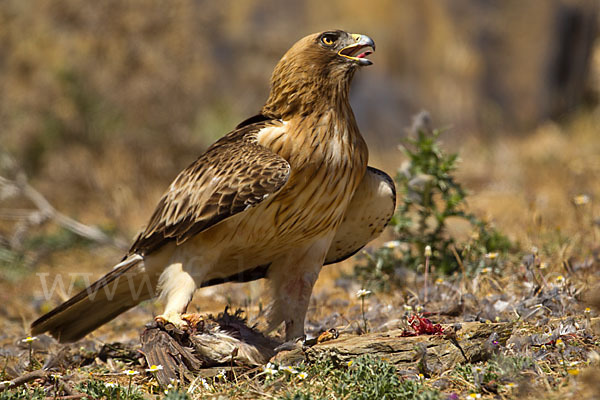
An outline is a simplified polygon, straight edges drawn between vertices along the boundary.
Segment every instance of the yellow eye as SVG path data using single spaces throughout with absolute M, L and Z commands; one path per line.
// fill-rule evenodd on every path
M 323 44 L 329 46 L 333 45 L 334 41 L 329 37 L 327 36 L 323 36 L 321 40 Z

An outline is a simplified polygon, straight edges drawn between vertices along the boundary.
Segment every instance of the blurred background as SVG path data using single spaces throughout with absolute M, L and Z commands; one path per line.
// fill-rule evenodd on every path
M 430 110 L 436 126 L 449 129 L 444 139 L 450 148 L 459 151 L 465 163 L 459 172 L 473 194 L 473 207 L 503 223 L 524 221 L 514 209 L 530 209 L 533 216 L 551 219 L 561 213 L 564 200 L 582 192 L 597 194 L 598 186 L 588 187 L 600 174 L 598 121 L 600 80 L 599 4 L 597 0 L 490 1 L 486 0 L 371 0 L 293 1 L 107 0 L 98 2 L 31 0 L 3 0 L 0 6 L 0 175 L 10 178 L 23 177 L 62 213 L 103 229 L 127 243 L 146 222 L 160 195 L 179 171 L 195 159 L 210 143 L 259 110 L 268 94 L 270 73 L 280 57 L 297 39 L 314 32 L 336 28 L 370 35 L 378 43 L 373 65 L 358 72 L 352 91 L 352 103 L 361 129 L 370 146 L 372 163 L 394 174 L 402 160 L 396 148 L 415 111 Z M 33 221 L 25 212 L 31 203 L 0 191 L 0 282 L 17 282 L 18 268 L 43 271 L 68 265 L 99 274 L 120 258 L 121 250 L 115 247 L 59 253 L 54 250 L 71 246 L 77 240 L 62 234 L 55 225 Z M 48 252 L 30 251 L 42 243 Z

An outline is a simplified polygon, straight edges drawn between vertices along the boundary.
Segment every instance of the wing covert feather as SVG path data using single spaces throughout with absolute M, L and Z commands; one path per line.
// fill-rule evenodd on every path
M 256 142 L 256 134 L 264 127 L 279 126 L 278 121 L 267 121 L 243 127 L 230 133 L 218 141 L 193 163 L 179 174 L 162 197 L 145 230 L 137 238 L 130 251 L 145 254 L 158 248 L 168 241 L 174 240 L 179 244 L 223 220 L 258 204 L 277 191 L 287 182 L 290 172 L 290 164 L 283 158 Z

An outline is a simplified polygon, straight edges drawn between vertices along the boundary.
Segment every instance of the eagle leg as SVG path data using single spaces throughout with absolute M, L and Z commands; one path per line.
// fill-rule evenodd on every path
M 164 270 L 159 279 L 160 298 L 165 302 L 165 308 L 163 313 L 155 317 L 155 322 L 165 325 L 169 323 L 182 330 L 186 330 L 190 327 L 183 314 L 186 311 L 196 289 L 196 283 L 190 274 L 183 269 L 182 263 L 173 263 Z
M 299 249 L 273 262 L 269 270 L 268 277 L 273 300 L 268 313 L 268 331 L 275 330 L 283 321 L 285 324 L 285 337 L 286 343 L 304 336 L 304 323 L 313 287 L 317 279 L 333 235 L 328 236 Z
M 285 341 L 291 341 L 304 336 L 304 325 L 305 317 L 314 283 L 318 275 L 318 272 L 308 272 L 290 273 L 288 270 L 287 274 L 279 274 L 275 272 L 271 274 L 271 286 L 274 293 L 273 300 L 268 315 L 268 332 L 274 330 L 284 321 L 285 326 Z

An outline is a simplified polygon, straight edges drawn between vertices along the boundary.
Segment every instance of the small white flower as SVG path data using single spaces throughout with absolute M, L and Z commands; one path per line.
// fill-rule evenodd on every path
M 264 367 L 263 368 L 263 372 L 267 374 L 268 375 L 274 376 L 275 375 L 278 373 L 276 366 L 271 363 L 269 363 Z
M 139 373 L 138 371 L 130 370 L 127 370 L 123 371 L 124 374 L 130 376 L 138 375 Z
M 399 247 L 400 243 L 399 241 L 396 240 L 392 241 L 384 242 L 383 247 L 387 248 L 392 249 Z
M 111 389 L 116 388 L 118 386 L 117 383 L 113 382 L 107 382 L 106 384 L 105 382 L 105 387 Z
M 363 298 L 368 296 L 373 293 L 369 290 L 363 289 L 359 289 L 356 294 L 357 298 Z
M 406 305 L 406 303 L 403 307 L 405 311 L 409 312 L 413 310 L 413 307 L 409 305 Z
M 308 376 L 309 375 L 305 372 L 301 372 L 299 373 L 298 373 L 297 377 L 299 378 L 297 379 L 303 380 L 307 378 Z
M 493 260 L 497 258 L 499 254 L 498 252 L 490 252 L 485 255 L 485 258 L 487 258 L 491 260 Z
M 146 369 L 145 371 L 147 372 L 154 373 L 163 369 L 162 365 L 151 365 L 150 368 Z
M 38 340 L 39 339 L 35 336 L 32 337 L 30 336 L 23 339 L 22 338 L 22 342 L 25 343 L 31 343 L 36 340 Z
M 491 272 L 492 270 L 491 268 L 487 267 L 486 267 L 482 269 L 481 272 L 483 274 L 487 274 Z
M 473 368 L 473 371 L 477 373 L 480 373 L 484 370 L 481 367 L 477 366 Z
M 61 378 L 61 375 L 57 373 L 53 373 L 55 374 L 51 374 L 51 377 L 55 380 L 57 380 Z
M 425 257 L 431 257 L 432 255 L 432 251 L 431 246 L 427 245 L 425 248 L 424 253 Z
M 589 196 L 585 194 L 580 194 L 582 195 L 578 195 L 573 198 L 573 201 L 575 205 L 580 206 L 587 204 L 590 202 L 590 198 Z
M 287 367 L 280 367 L 279 370 L 290 374 L 297 374 L 298 372 L 298 371 L 294 369 L 294 368 L 290 366 L 285 366 Z
M 216 376 L 217 379 L 227 380 L 226 377 L 226 371 L 223 369 L 222 368 Z
M 481 398 L 481 394 L 477 393 L 471 393 L 465 398 L 469 400 L 473 399 L 477 399 Z
M 205 390 L 211 390 L 211 388 L 209 384 L 208 383 L 205 378 L 202 378 L 201 381 L 202 385 Z
M 421 305 L 417 305 L 415 308 L 415 309 L 417 313 L 421 313 L 423 311 L 423 307 Z

